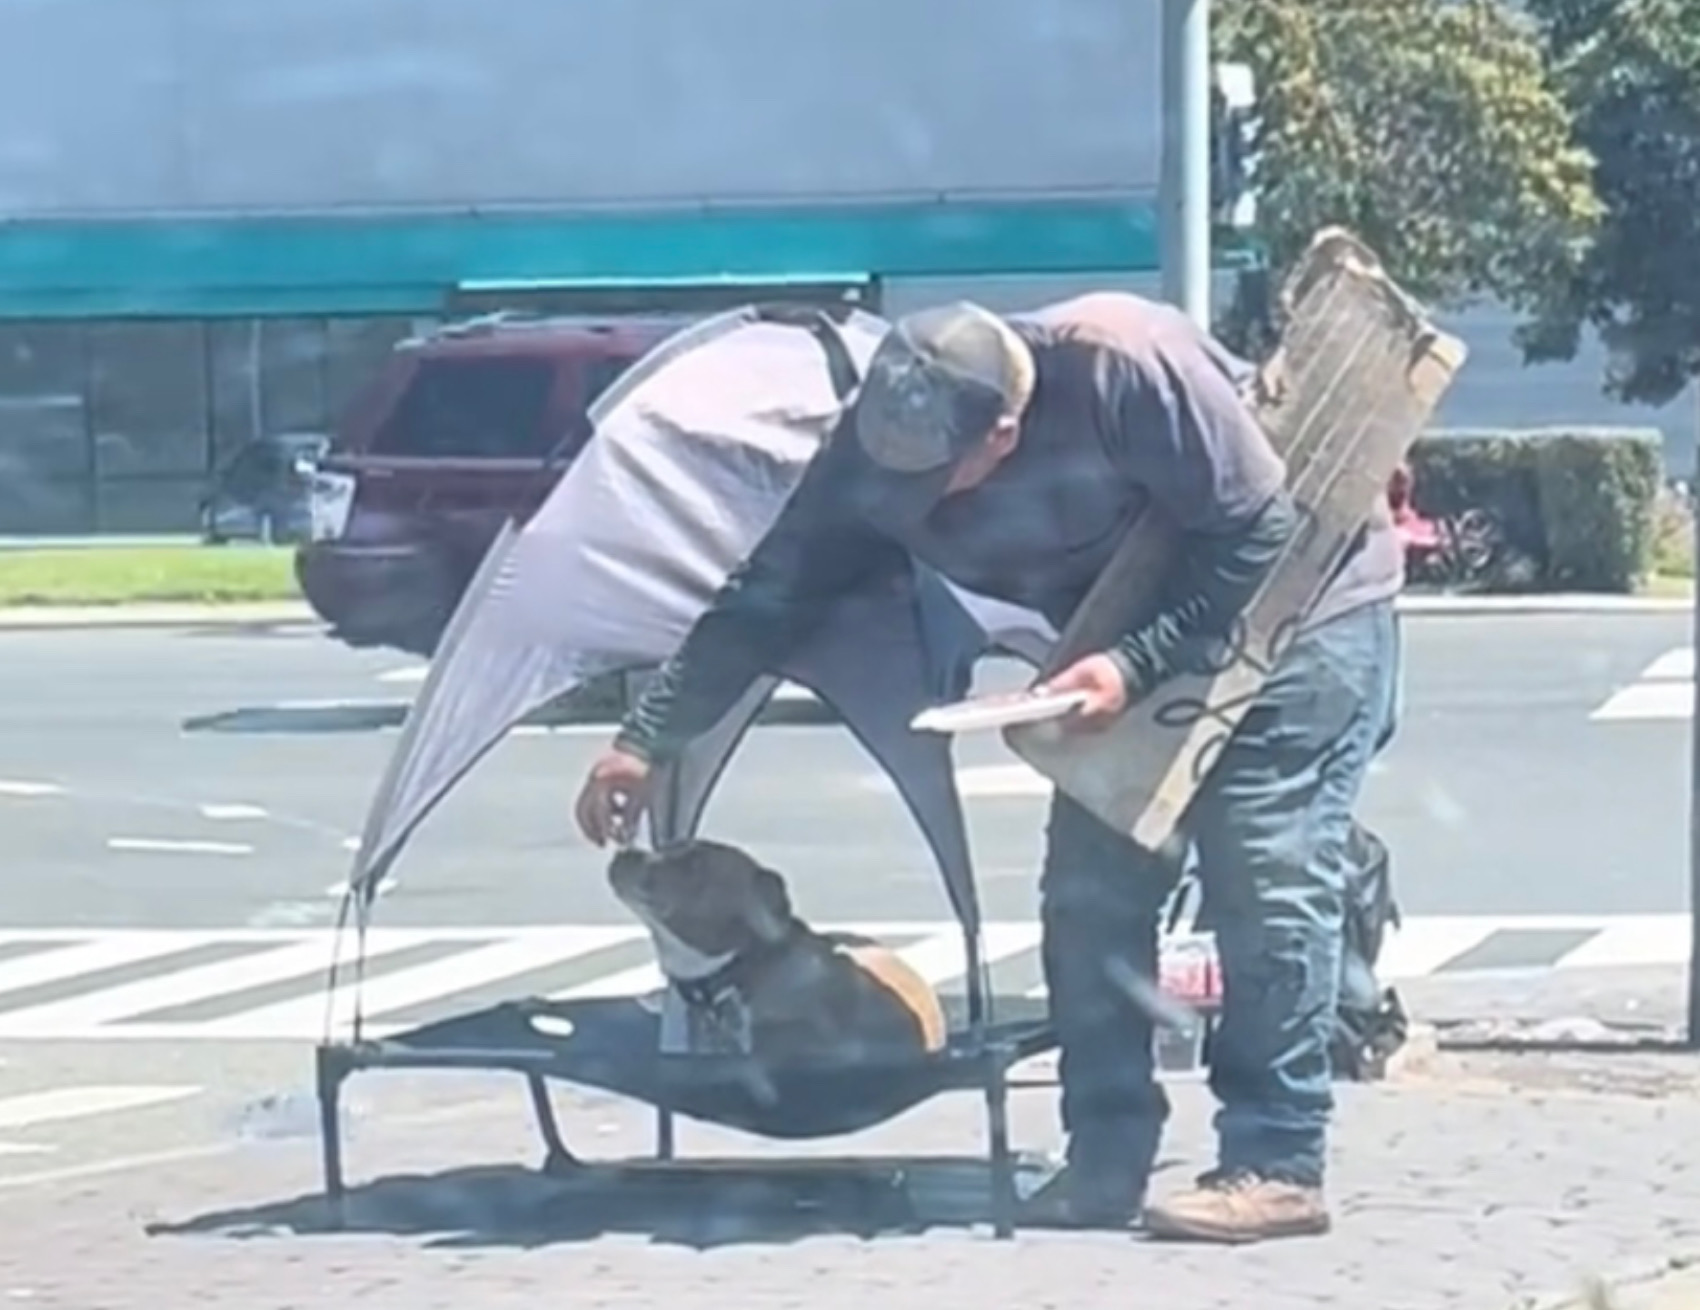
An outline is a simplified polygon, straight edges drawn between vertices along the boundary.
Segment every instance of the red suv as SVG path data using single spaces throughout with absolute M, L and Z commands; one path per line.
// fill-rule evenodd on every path
M 383 646 L 428 658 L 496 533 L 511 514 L 524 519 L 536 509 L 591 435 L 587 407 L 611 382 L 681 324 L 679 319 L 593 319 L 502 315 L 471 320 L 399 344 L 387 366 L 355 403 L 313 475 L 311 537 L 297 549 L 296 572 L 303 594 L 338 639 L 357 647 Z

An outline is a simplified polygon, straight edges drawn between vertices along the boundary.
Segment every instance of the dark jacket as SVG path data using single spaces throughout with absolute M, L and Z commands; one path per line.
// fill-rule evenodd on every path
M 1179 561 L 1156 619 L 1122 638 L 1111 651 L 1137 698 L 1171 675 L 1189 642 L 1222 633 L 1253 595 L 1297 522 L 1281 462 L 1240 395 L 1250 370 L 1173 307 L 1118 292 L 1077 298 L 1010 321 L 1035 354 L 1036 383 L 1015 450 L 980 487 L 943 499 L 922 522 L 885 522 L 848 418 L 810 465 L 768 533 L 726 583 L 623 724 L 618 744 L 650 758 L 665 758 L 714 725 L 779 654 L 793 648 L 838 597 L 922 561 L 960 586 L 1039 611 L 1061 628 L 1142 508 L 1158 502 L 1181 533 Z M 1399 589 L 1403 566 L 1388 526 L 1392 576 L 1368 535 L 1312 611 L 1312 623 Z

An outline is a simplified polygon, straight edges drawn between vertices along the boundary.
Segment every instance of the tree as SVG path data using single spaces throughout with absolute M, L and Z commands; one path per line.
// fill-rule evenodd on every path
M 1574 119 L 1576 139 L 1595 157 L 1594 185 L 1605 215 L 1582 262 L 1551 287 L 1537 320 L 1519 336 L 1530 359 L 1572 358 L 1584 327 L 1595 328 L 1612 356 L 1606 389 L 1623 400 L 1657 403 L 1669 400 L 1700 370 L 1700 0 L 1525 0 L 1540 27 L 1552 69 Z
M 1448 307 L 1488 294 L 1528 313 L 1543 305 L 1551 287 L 1573 283 L 1600 212 L 1591 185 L 1591 159 L 1572 142 L 1570 114 L 1548 74 L 1535 28 L 1494 0 L 1218 0 L 1214 26 L 1217 59 L 1248 64 L 1256 77 L 1261 119 L 1257 145 L 1258 236 L 1269 257 L 1267 278 L 1246 280 L 1223 332 L 1249 353 L 1260 354 L 1269 342 L 1266 291 L 1322 226 L 1345 225 L 1377 251 L 1395 278 L 1420 299 Z

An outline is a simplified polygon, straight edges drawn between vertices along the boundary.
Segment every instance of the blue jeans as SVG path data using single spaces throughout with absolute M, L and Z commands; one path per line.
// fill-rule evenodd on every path
M 1321 1185 L 1333 1097 L 1328 1048 L 1340 983 L 1345 841 L 1369 763 L 1394 718 L 1399 656 L 1398 622 L 1391 601 L 1355 609 L 1301 635 L 1276 667 L 1189 809 L 1185 832 L 1197 850 L 1208 916 L 1217 935 L 1224 977 L 1224 1007 L 1212 1048 L 1210 1084 L 1220 1106 L 1216 1119 L 1220 1168 L 1245 1168 L 1305 1185 Z M 1144 1181 L 1152 1169 L 1170 1105 L 1154 1074 L 1153 1020 L 1126 984 L 1128 974 L 1155 979 L 1160 911 L 1179 874 L 1173 863 L 1160 861 L 1059 793 L 1051 811 L 1041 889 L 1043 967 L 1060 1044 L 1063 1122 L 1072 1163 L 1101 1177 Z

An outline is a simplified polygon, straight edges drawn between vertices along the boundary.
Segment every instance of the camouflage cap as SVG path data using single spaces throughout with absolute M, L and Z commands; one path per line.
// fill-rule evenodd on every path
M 983 307 L 964 301 L 910 314 L 896 321 L 871 358 L 855 407 L 855 431 L 863 449 L 877 465 L 893 473 L 920 474 L 948 467 L 989 433 L 1000 418 L 1023 410 L 1034 385 L 1034 364 L 1028 347 L 1004 321 Z

